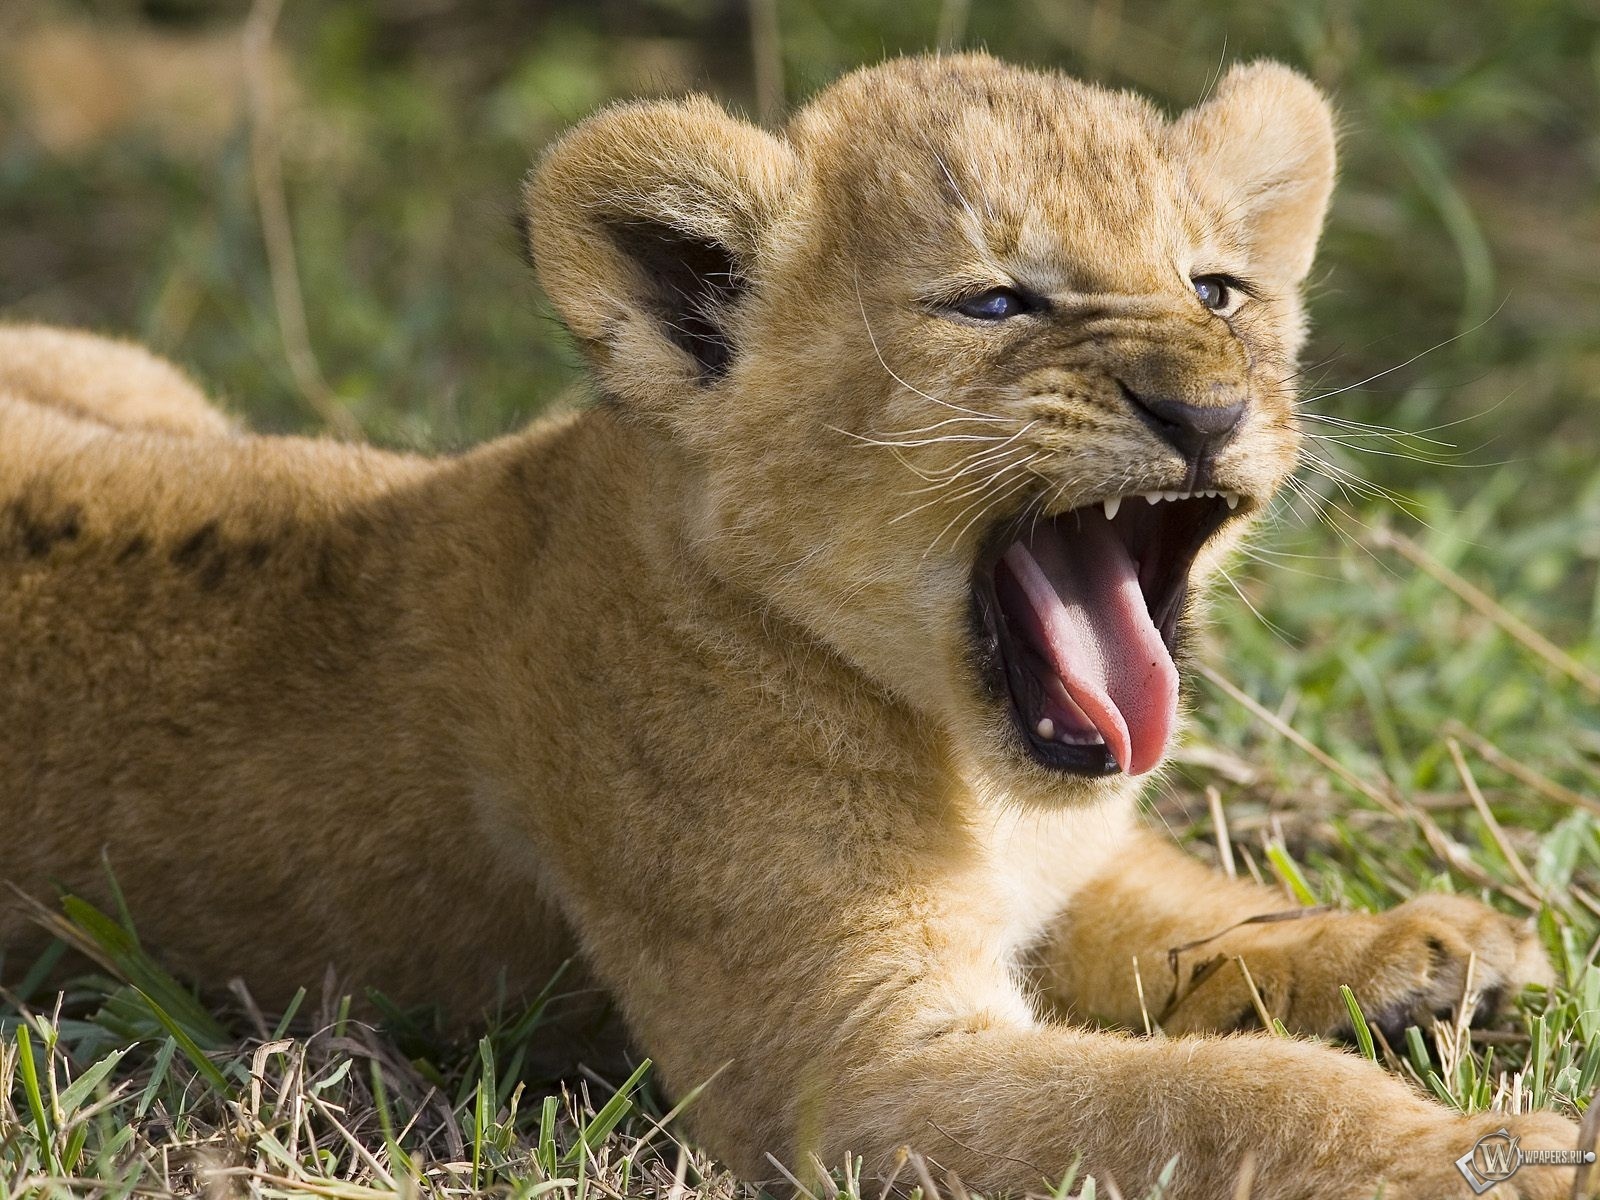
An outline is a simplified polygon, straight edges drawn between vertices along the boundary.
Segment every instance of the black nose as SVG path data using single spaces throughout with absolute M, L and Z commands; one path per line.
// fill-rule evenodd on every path
M 1195 461 L 1225 445 L 1235 433 L 1246 408 L 1244 399 L 1223 405 L 1201 405 L 1168 398 L 1143 396 L 1122 384 L 1123 393 L 1141 419 L 1159 436 L 1187 459 Z

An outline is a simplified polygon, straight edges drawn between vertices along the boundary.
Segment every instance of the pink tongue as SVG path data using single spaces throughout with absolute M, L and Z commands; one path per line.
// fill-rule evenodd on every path
M 1038 625 L 1039 645 L 1072 699 L 1094 725 L 1124 773 L 1141 775 L 1159 764 L 1175 723 L 1178 685 L 1176 668 L 1149 614 L 1134 565 L 1124 545 L 1097 511 L 1062 519 L 1079 521 L 1070 549 L 1061 533 L 1048 524 L 1009 549 L 1004 559 L 1023 591 Z

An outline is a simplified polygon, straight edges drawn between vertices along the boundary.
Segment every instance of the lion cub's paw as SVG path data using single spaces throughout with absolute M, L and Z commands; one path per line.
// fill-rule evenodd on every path
M 1315 913 L 1297 919 L 1242 925 L 1217 938 L 1176 952 L 1176 993 L 1160 1022 L 1167 1033 L 1224 1032 L 1260 1026 L 1259 1011 L 1238 961 L 1242 959 L 1268 1013 L 1296 1034 L 1349 1036 L 1352 1023 L 1338 988 L 1350 985 L 1367 1016 L 1396 1048 L 1409 1023 L 1427 1028 L 1433 1018 L 1449 1015 L 1461 1002 L 1469 984 L 1478 1001 L 1474 1017 L 1490 1014 L 1529 983 L 1550 983 L 1553 974 L 1530 925 L 1505 916 L 1470 898 L 1426 894 L 1385 913 Z

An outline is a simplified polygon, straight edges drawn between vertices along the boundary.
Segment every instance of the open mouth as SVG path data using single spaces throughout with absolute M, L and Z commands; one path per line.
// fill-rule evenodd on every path
M 1123 495 L 1010 529 L 979 562 L 973 585 L 975 614 L 995 684 L 1008 692 L 1012 716 L 1032 757 L 1045 766 L 1081 775 L 1144 774 L 1163 758 L 1176 721 L 1178 680 L 1172 649 L 1195 556 L 1218 530 L 1241 512 L 1238 494 L 1208 490 L 1189 494 L 1167 491 Z

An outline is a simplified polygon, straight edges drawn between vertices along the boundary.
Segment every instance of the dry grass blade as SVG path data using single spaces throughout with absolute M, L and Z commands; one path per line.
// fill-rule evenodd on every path
M 941 51 L 952 51 L 957 49 L 964 40 L 970 12 L 970 0 L 942 0 L 936 36 L 936 44 Z
M 1488 594 L 1471 584 L 1431 555 L 1409 537 L 1385 526 L 1376 526 L 1369 531 L 1367 538 L 1375 547 L 1392 549 L 1434 579 L 1533 653 L 1577 683 L 1596 698 L 1600 700 L 1600 674 L 1563 651 Z
M 929 1169 L 927 1161 L 922 1154 L 912 1151 L 909 1156 L 909 1160 L 920 1183 L 925 1200 L 943 1200 L 942 1194 L 935 1182 Z
M 765 1156 L 770 1163 L 797 1192 L 808 1200 L 817 1200 L 815 1194 L 802 1183 L 776 1156 L 769 1152 Z
M 1274 1029 L 1274 1018 L 1266 1005 L 1263 997 L 1243 957 L 1235 955 L 1232 960 L 1241 972 L 1249 993 L 1253 1007 L 1264 1029 L 1270 1031 Z
M 1202 676 L 1278 734 L 1296 746 L 1330 772 L 1394 817 L 1410 821 L 1414 816 L 1401 801 L 1387 791 L 1368 783 L 1243 691 L 1210 665 L 1201 663 L 1198 668 Z
M 877 1200 L 889 1200 L 890 1195 L 894 1192 L 896 1182 L 909 1160 L 911 1152 L 908 1146 L 902 1145 L 897 1150 L 892 1165 L 892 1169 L 883 1180 L 882 1189 Z
M 785 105 L 784 63 L 777 0 L 747 0 L 751 34 L 751 54 L 758 115 L 763 124 L 773 126 L 782 115 Z
M 1485 761 L 1551 800 L 1564 805 L 1600 814 L 1600 799 L 1583 794 L 1566 787 L 1503 751 L 1491 741 L 1458 720 L 1450 719 L 1442 727 L 1446 734 L 1469 744 Z
M 1407 803 L 1392 791 L 1392 785 L 1380 788 L 1361 778 L 1208 665 L 1202 664 L 1197 668 L 1203 677 L 1333 774 L 1392 816 L 1415 824 L 1433 851 L 1459 873 L 1477 885 L 1497 890 L 1530 911 L 1536 911 L 1542 906 L 1538 897 L 1525 889 L 1497 881 L 1474 862 L 1466 851 L 1445 833 L 1425 810 Z
M 289 369 L 304 400 L 322 421 L 341 435 L 354 436 L 361 431 L 351 414 L 335 397 L 312 350 L 282 172 L 281 152 L 271 84 L 270 51 L 284 0 L 255 0 L 244 28 L 244 64 L 251 117 L 250 158 L 280 335 Z
M 1251 1200 L 1253 1189 L 1256 1167 L 1255 1155 L 1248 1150 L 1242 1158 L 1233 1194 L 1233 1200 Z
M 1503 828 L 1493 814 L 1462 754 L 1459 742 L 1453 737 L 1445 739 L 1448 752 L 1475 808 L 1503 857 L 1524 887 L 1532 894 L 1544 900 L 1543 889 L 1537 882 L 1506 835 Z
M 1205 795 L 1213 825 L 1214 837 L 1219 859 L 1219 864 L 1225 875 L 1231 879 L 1237 877 L 1237 868 L 1233 851 L 1228 823 L 1219 790 L 1213 786 L 1206 786 Z
M 1147 1001 L 1138 960 L 1136 955 L 1131 958 L 1132 970 L 1144 1035 L 1151 1036 L 1154 1028 L 1152 1018 L 1147 1005 Z

